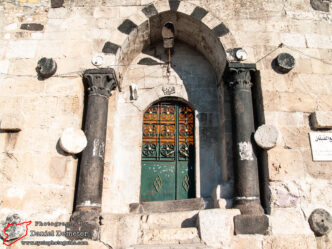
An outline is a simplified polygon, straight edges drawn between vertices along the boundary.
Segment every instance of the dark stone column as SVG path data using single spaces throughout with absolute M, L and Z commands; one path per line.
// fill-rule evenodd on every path
M 255 131 L 253 109 L 251 89 L 252 85 L 250 72 L 256 70 L 255 64 L 234 63 L 228 63 L 228 69 L 226 75 L 225 80 L 232 89 L 233 132 L 234 150 L 234 166 L 235 190 L 234 207 L 240 209 L 241 215 L 234 217 L 235 233 L 238 234 L 256 234 L 254 233 L 264 234 L 267 232 L 268 224 L 268 218 L 264 214 L 260 201 L 259 179 L 258 172 L 258 165 L 255 150 L 255 146 L 253 137 Z
M 78 186 L 75 207 L 75 211 L 70 219 L 74 225 L 68 229 L 73 232 L 78 231 L 89 233 L 81 239 L 88 238 L 98 240 L 99 238 L 99 227 L 101 207 L 103 182 L 104 162 L 105 146 L 107 122 L 108 104 L 108 99 L 111 95 L 111 91 L 115 89 L 117 84 L 116 77 L 113 69 L 91 69 L 85 71 L 83 77 L 88 86 L 88 93 L 86 117 L 84 129 L 88 142 L 87 146 L 82 153 L 79 172 Z M 80 239 L 79 237 L 71 237 L 71 239 Z

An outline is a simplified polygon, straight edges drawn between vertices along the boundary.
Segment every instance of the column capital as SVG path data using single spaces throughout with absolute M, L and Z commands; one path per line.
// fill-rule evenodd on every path
M 247 89 L 252 87 L 251 77 L 250 72 L 252 71 L 256 71 L 256 64 L 247 64 L 236 62 L 229 62 L 226 71 L 225 77 L 225 81 L 230 87 L 237 88 L 242 88 Z
M 107 98 L 111 96 L 111 91 L 115 89 L 118 84 L 114 70 L 111 68 L 102 68 L 98 69 L 89 69 L 85 71 L 83 77 L 86 81 L 88 85 L 88 89 L 89 95 L 98 95 Z

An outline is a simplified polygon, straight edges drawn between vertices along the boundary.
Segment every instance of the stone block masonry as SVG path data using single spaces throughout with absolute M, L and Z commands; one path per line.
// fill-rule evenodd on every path
M 154 234 L 165 240 L 165 229 L 190 225 L 190 229 L 182 234 L 198 236 L 207 243 L 206 247 L 232 249 L 246 248 L 273 249 L 281 248 L 308 249 L 331 248 L 331 232 L 318 238 L 310 228 L 308 220 L 314 210 L 323 209 L 332 214 L 331 184 L 332 174 L 332 162 L 313 161 L 308 132 L 332 132 L 332 66 L 332 20 L 329 1 L 313 0 L 301 1 L 231 0 L 181 0 L 99 0 L 95 1 L 63 0 L 0 0 L 0 183 L 0 222 L 14 212 L 23 218 L 50 221 L 69 221 L 75 200 L 85 205 L 98 204 L 98 213 L 79 213 L 78 218 L 89 216 L 97 225 L 100 233 L 100 241 L 89 241 L 87 248 L 142 248 L 143 230 L 153 230 L 145 233 L 148 242 Z M 261 82 L 262 104 L 259 116 L 263 124 L 275 126 L 279 137 L 266 153 L 266 168 L 258 166 L 258 179 L 263 169 L 268 173 L 267 188 L 270 192 L 271 214 L 265 214 L 270 219 L 267 234 L 234 235 L 234 216 L 240 215 L 240 211 L 213 209 L 188 214 L 154 214 L 150 215 L 130 214 L 130 204 L 140 202 L 142 137 L 143 114 L 149 106 L 162 98 L 187 102 L 195 109 L 195 157 L 197 168 L 195 174 L 196 196 L 208 201 L 215 186 L 230 186 L 227 192 L 227 203 L 232 203 L 233 197 L 258 198 L 261 186 L 256 186 L 254 194 L 239 195 L 233 188 L 238 181 L 238 173 L 248 168 L 235 169 L 237 159 L 251 160 L 256 145 L 251 136 L 259 127 L 253 127 L 247 141 L 243 141 L 234 148 L 235 133 L 233 128 L 240 123 L 233 119 L 231 110 L 246 108 L 232 94 L 233 90 L 227 88 L 223 77 L 226 64 L 226 52 L 244 48 L 248 54 L 245 64 L 254 63 L 260 76 L 255 78 L 251 75 L 253 84 Z M 104 106 L 107 111 L 104 146 L 100 142 L 92 143 L 82 153 L 101 155 L 104 149 L 103 161 L 95 167 L 105 172 L 99 176 L 97 185 L 93 174 L 85 172 L 81 181 L 87 186 L 98 185 L 98 189 L 88 190 L 75 197 L 78 171 L 84 168 L 78 161 L 84 161 L 82 155 L 68 155 L 59 147 L 59 138 L 66 128 L 82 129 L 88 98 L 86 83 L 82 76 L 85 70 L 96 68 L 91 62 L 94 56 L 100 56 L 103 61 L 101 68 L 113 68 L 120 87 L 112 92 L 112 96 Z M 167 72 L 168 57 L 158 40 L 161 36 L 161 27 L 170 20 L 175 26 L 175 43 L 171 58 L 171 71 Z M 51 58 L 58 64 L 54 75 L 42 81 L 37 78 L 36 65 L 42 57 Z M 288 73 L 275 72 L 272 62 L 280 53 L 287 53 L 295 57 L 295 67 Z M 130 99 L 130 85 L 137 85 L 137 99 Z M 241 216 L 236 222 L 250 225 L 250 218 Z M 247 172 L 241 174 L 245 175 L 249 185 L 256 177 Z M 164 245 L 157 248 L 185 248 L 185 245 Z M 98 85 L 93 98 L 103 98 Z M 99 108 L 92 112 L 99 121 Z M 23 246 L 16 244 L 17 248 L 35 248 L 36 246 Z M 199 223 L 192 223 L 193 216 L 199 217 Z M 195 242 L 194 248 L 205 248 Z M 241 94 L 248 90 L 236 89 Z M 169 234 L 177 234 L 177 230 L 173 230 Z M 243 156 L 238 159 L 233 153 Z M 258 116 L 254 108 L 253 117 Z M 286 45 L 278 48 L 280 42 Z M 219 203 L 226 203 L 220 198 Z
M 332 129 L 332 112 L 315 111 L 311 116 L 311 119 L 313 127 L 316 129 Z

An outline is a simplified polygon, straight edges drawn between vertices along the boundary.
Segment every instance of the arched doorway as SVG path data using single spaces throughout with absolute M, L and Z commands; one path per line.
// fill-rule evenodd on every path
M 143 134 L 141 172 L 141 184 L 140 197 L 141 201 L 157 201 L 195 198 L 195 130 L 195 119 L 194 110 L 186 104 L 176 101 L 159 101 L 148 108 L 143 117 Z

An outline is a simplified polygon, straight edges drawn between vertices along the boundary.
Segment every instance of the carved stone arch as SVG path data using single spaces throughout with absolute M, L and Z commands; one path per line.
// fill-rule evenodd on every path
M 123 91 L 118 93 L 119 99 L 127 98 L 126 103 L 118 103 L 118 113 L 132 107 L 135 111 L 139 110 L 140 115 L 136 118 L 140 120 L 142 115 L 151 104 L 161 99 L 168 98 L 177 99 L 189 104 L 196 112 L 196 124 L 201 124 L 196 126 L 198 130 L 195 132 L 197 144 L 196 142 L 196 148 L 201 151 L 196 153 L 196 169 L 205 173 L 196 175 L 197 181 L 199 181 L 196 197 L 209 196 L 214 187 L 221 182 L 221 177 L 226 174 L 221 173 L 220 150 L 219 139 L 217 142 L 217 136 L 211 135 L 218 133 L 219 121 L 219 111 L 220 103 L 218 99 L 216 79 L 214 70 L 208 61 L 198 52 L 187 44 L 177 43 L 173 58 L 174 64 L 179 65 L 182 60 L 182 65 L 181 69 L 175 67 L 171 68 L 171 78 L 158 73 L 150 79 L 145 70 L 144 78 L 150 82 L 148 88 L 145 88 L 144 82 L 140 81 L 141 70 L 148 69 L 147 72 L 151 70 L 149 65 L 137 63 L 144 58 L 152 58 L 156 60 L 155 62 L 163 62 L 166 57 L 160 55 L 165 53 L 162 47 L 162 43 L 158 43 L 151 46 L 158 49 L 157 55 L 149 52 L 154 50 L 149 48 L 136 57 L 125 75 L 123 83 Z M 138 91 L 138 99 L 134 101 L 128 101 L 129 84 L 136 83 L 139 90 Z M 195 73 L 193 78 L 186 78 L 186 72 L 192 68 L 196 68 Z M 133 126 L 133 129 L 142 130 L 140 126 L 142 122 Z M 161 77 L 157 84 L 153 83 L 153 77 Z M 134 140 L 134 143 L 141 147 L 141 141 Z M 203 91 L 199 92 L 199 84 L 203 85 Z M 211 158 L 216 158 L 212 153 L 218 153 L 216 161 Z M 209 174 L 214 170 L 209 170 L 209 168 L 215 169 L 216 174 Z M 201 96 L 203 96 L 210 101 L 202 101 Z M 160 71 L 166 71 L 166 68 L 160 67 Z M 121 129 L 117 129 L 116 132 L 121 134 Z M 135 74 L 130 72 L 131 69 L 135 70 Z M 172 80 L 177 77 L 177 82 Z M 200 175 L 205 177 L 198 178 Z M 134 186 L 139 189 L 138 185 Z M 160 65 L 152 65 L 155 67 Z M 199 137 L 204 135 L 204 138 Z
M 226 22 L 217 18 L 214 14 L 195 4 L 182 1 L 163 1 L 156 1 L 142 8 L 135 14 L 126 19 L 118 26 L 116 31 L 110 40 L 112 45 L 115 56 L 115 65 L 117 65 L 115 71 L 119 79 L 119 86 L 121 91 L 121 85 L 122 77 L 131 61 L 147 46 L 162 38 L 161 37 L 161 26 L 168 20 L 173 20 L 176 32 L 176 38 L 194 47 L 207 58 L 215 70 L 218 77 L 218 82 L 222 81 L 222 77 L 226 64 L 226 50 L 236 46 L 236 41 L 227 26 Z
M 221 134 L 225 133 L 224 118 L 224 93 L 223 74 L 225 70 L 227 62 L 225 48 L 236 47 L 236 41 L 225 23 L 206 10 L 202 7 L 192 3 L 181 1 L 161 1 L 156 1 L 146 6 L 142 7 L 136 14 L 132 15 L 121 23 L 114 34 L 114 40 L 110 40 L 116 46 L 115 55 L 115 71 L 118 76 L 119 86 L 121 92 L 122 81 L 129 65 L 140 52 L 150 45 L 162 39 L 161 34 L 161 30 L 164 24 L 169 21 L 173 23 L 175 27 L 175 38 L 189 45 L 195 49 L 206 58 L 213 68 L 217 78 L 217 85 L 219 93 L 219 101 L 221 121 L 222 124 L 220 130 Z M 223 140 L 221 148 L 222 165 L 226 165 L 226 142 Z M 226 181 L 227 171 L 226 167 L 222 168 L 223 181 Z M 143 110 L 139 103 L 135 104 L 138 109 Z M 154 95 L 161 97 L 157 91 Z M 224 138 L 226 136 L 220 135 Z

